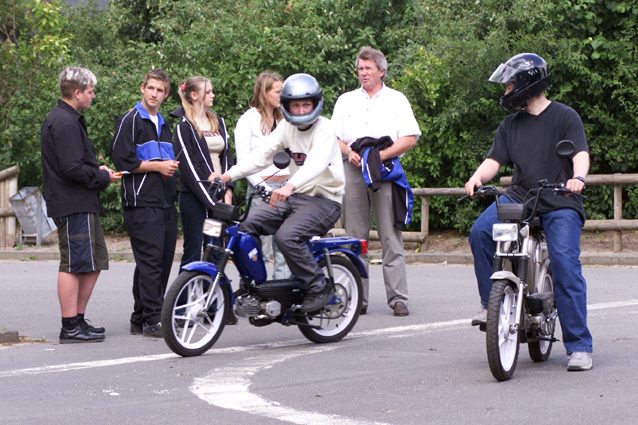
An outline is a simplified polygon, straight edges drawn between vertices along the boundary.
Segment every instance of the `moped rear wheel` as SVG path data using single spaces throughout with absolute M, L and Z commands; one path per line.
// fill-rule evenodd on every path
M 161 314 L 162 330 L 165 341 L 170 349 L 177 354 L 185 357 L 201 355 L 213 346 L 223 331 L 230 308 L 230 291 L 228 285 L 213 285 L 213 280 L 210 275 L 202 272 L 182 272 L 174 281 L 166 294 Z M 204 308 L 210 291 L 212 291 L 212 298 L 208 308 Z
M 530 357 L 534 362 L 544 362 L 549 358 L 553 344 L 552 340 L 539 340 L 535 342 L 528 342 L 528 349 Z M 540 281 L 538 284 L 538 293 L 544 293 L 553 292 L 553 280 L 550 266 L 542 276 L 540 276 Z M 541 327 L 539 334 L 544 337 L 554 339 L 556 317 L 548 320 L 544 317 L 545 320 L 542 320 Z M 552 310 L 553 314 L 555 311 L 555 305 Z
M 493 376 L 500 381 L 508 380 L 512 377 L 516 367 L 520 343 L 519 334 L 520 330 L 515 330 L 516 320 L 516 308 L 518 295 L 516 285 L 507 280 L 498 280 L 493 283 L 488 304 L 486 327 L 486 344 L 488 361 Z
M 357 322 L 361 310 L 363 290 L 360 276 L 356 268 L 347 258 L 331 254 L 330 258 L 335 285 L 334 303 L 329 304 L 317 313 L 304 316 L 300 321 L 304 322 L 314 327 L 300 325 L 299 329 L 306 338 L 316 343 L 326 343 L 339 341 L 351 331 Z M 324 274 L 328 277 L 327 262 L 325 258 L 319 262 L 319 266 L 324 270 Z

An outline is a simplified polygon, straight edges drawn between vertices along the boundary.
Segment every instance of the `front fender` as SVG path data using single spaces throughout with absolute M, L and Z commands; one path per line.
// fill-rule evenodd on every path
M 344 254 L 353 264 L 359 273 L 361 278 L 369 278 L 368 273 L 363 263 L 359 257 L 350 250 L 337 248 L 329 251 L 329 254 L 336 253 L 338 252 Z M 321 251 L 316 251 L 315 254 L 315 260 L 317 263 L 326 255 Z
M 211 263 L 202 261 L 196 261 L 187 264 L 182 267 L 183 270 L 192 271 L 199 271 L 210 275 L 214 279 L 217 273 L 217 266 Z
M 217 266 L 211 263 L 203 261 L 196 261 L 187 264 L 182 267 L 183 270 L 188 271 L 196 271 L 208 274 L 214 282 L 218 272 Z M 224 274 L 222 279 L 218 283 L 221 285 L 228 285 L 229 292 L 230 296 L 231 310 L 234 303 L 234 295 L 230 283 Z
M 515 274 L 510 271 L 499 271 L 492 274 L 491 279 L 492 281 L 501 280 L 508 280 L 516 284 L 517 286 L 520 285 L 520 280 Z

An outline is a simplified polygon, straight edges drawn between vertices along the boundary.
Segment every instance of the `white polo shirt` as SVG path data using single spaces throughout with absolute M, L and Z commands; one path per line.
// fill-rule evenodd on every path
M 337 100 L 332 117 L 336 135 L 340 140 L 349 145 L 361 137 L 373 137 L 377 138 L 388 136 L 394 141 L 401 137 L 414 135 L 418 138 L 421 134 L 418 124 L 415 118 L 409 100 L 400 92 L 383 85 L 383 88 L 370 99 L 363 87 L 343 94 Z

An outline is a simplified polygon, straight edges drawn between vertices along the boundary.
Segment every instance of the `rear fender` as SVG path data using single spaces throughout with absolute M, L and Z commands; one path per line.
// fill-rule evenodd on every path
M 365 266 L 359 257 L 354 253 L 350 250 L 346 249 L 337 248 L 329 251 L 329 254 L 338 253 L 344 254 L 353 264 L 359 273 L 361 278 L 368 278 L 368 273 L 366 270 Z M 314 253 L 315 255 L 315 260 L 318 264 L 325 256 L 322 251 L 318 251 Z

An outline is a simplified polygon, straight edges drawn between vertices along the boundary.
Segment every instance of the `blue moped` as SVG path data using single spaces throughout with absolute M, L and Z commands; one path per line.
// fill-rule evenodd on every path
M 295 277 L 281 280 L 267 280 L 267 272 L 259 245 L 250 235 L 239 230 L 239 225 L 247 216 L 253 195 L 248 195 L 246 212 L 240 216 L 237 206 L 219 203 L 213 208 L 213 217 L 205 220 L 203 232 L 208 239 L 202 261 L 189 263 L 170 286 L 165 296 L 161 319 L 164 339 L 171 350 L 181 356 L 196 356 L 205 353 L 219 338 L 234 306 L 234 313 L 238 316 L 247 318 L 253 326 L 264 326 L 276 322 L 287 326 L 296 325 L 305 337 L 316 343 L 336 342 L 345 337 L 354 327 L 358 319 L 362 304 L 362 291 L 361 277 L 367 277 L 366 269 L 358 256 L 367 253 L 367 241 L 349 237 L 314 238 L 307 242 L 317 262 L 335 289 L 335 295 L 323 309 L 310 313 L 303 313 L 300 309 L 304 295 Z M 240 275 L 239 290 L 233 295 L 230 280 L 224 272 L 230 261 L 235 265 Z M 282 152 L 275 156 L 274 163 L 280 168 L 286 168 L 290 159 L 289 155 Z M 226 188 L 218 179 L 211 184 L 211 189 L 220 199 Z M 268 199 L 268 194 L 258 190 L 257 195 Z M 217 238 L 225 239 L 225 244 L 214 243 Z

